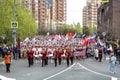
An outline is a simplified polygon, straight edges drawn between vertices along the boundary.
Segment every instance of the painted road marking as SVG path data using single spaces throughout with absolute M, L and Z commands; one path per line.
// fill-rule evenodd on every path
M 17 80 L 13 78 L 8 78 L 4 76 L 0 75 L 0 80 Z
M 120 79 L 109 75 L 104 74 L 91 70 L 84 66 L 79 63 L 77 63 L 81 66 L 86 70 L 93 73 L 103 76 L 111 78 L 111 80 L 115 80 Z
M 63 73 L 68 70 L 72 68 L 70 67 L 72 67 L 77 63 L 74 63 L 74 64 L 67 68 L 51 76 L 44 79 L 42 80 L 47 80 L 56 76 Z
M 112 76 L 112 80 L 117 80 L 117 78 L 113 77 Z
M 82 65 L 81 67 L 77 62 L 75 65 L 70 68 L 71 69 L 83 69 Z

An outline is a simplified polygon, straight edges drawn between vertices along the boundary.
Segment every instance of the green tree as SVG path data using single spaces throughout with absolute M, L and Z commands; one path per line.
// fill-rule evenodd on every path
M 20 4 L 20 0 L 15 0 L 17 1 L 16 4 L 17 2 L 16 11 L 16 20 L 18 23 L 17 33 L 17 37 L 20 37 L 21 40 L 25 39 L 26 36 L 29 36 L 30 37 L 36 34 L 37 32 L 37 27 L 35 23 L 34 17 L 33 17 L 31 12 L 26 9 L 24 5 L 23 6 L 21 2 Z M 3 42 L 3 37 L 1 36 L 4 36 L 5 37 L 4 42 L 7 43 L 13 43 L 12 31 L 13 29 L 11 27 L 11 22 L 14 21 L 14 0 L 0 0 L 0 42 Z
M 87 35 L 92 35 L 94 31 L 95 33 L 96 31 L 96 27 L 94 26 L 89 25 L 89 26 L 84 29 L 84 33 Z
M 79 23 L 77 24 L 72 25 L 64 24 L 62 25 L 61 29 L 60 33 L 61 31 L 61 34 L 65 34 L 69 32 L 73 33 L 82 34 L 82 29 Z

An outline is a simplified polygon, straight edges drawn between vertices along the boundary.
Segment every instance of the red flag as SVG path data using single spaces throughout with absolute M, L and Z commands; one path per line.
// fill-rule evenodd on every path
M 20 38 L 18 36 L 17 45 L 18 43 L 18 47 L 20 50 Z

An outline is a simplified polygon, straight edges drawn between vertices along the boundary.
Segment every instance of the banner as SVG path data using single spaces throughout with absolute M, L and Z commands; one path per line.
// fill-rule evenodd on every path
M 81 49 L 77 51 L 76 50 L 74 54 L 76 55 L 74 56 L 85 56 L 86 54 L 86 50 L 85 49 Z

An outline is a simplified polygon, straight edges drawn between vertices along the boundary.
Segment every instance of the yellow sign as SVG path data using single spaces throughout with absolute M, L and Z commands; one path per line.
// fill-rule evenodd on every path
M 100 0 L 100 2 L 109 2 L 109 0 Z
M 12 23 L 11 21 L 11 28 L 18 28 L 18 22 L 17 21 L 13 21 Z

